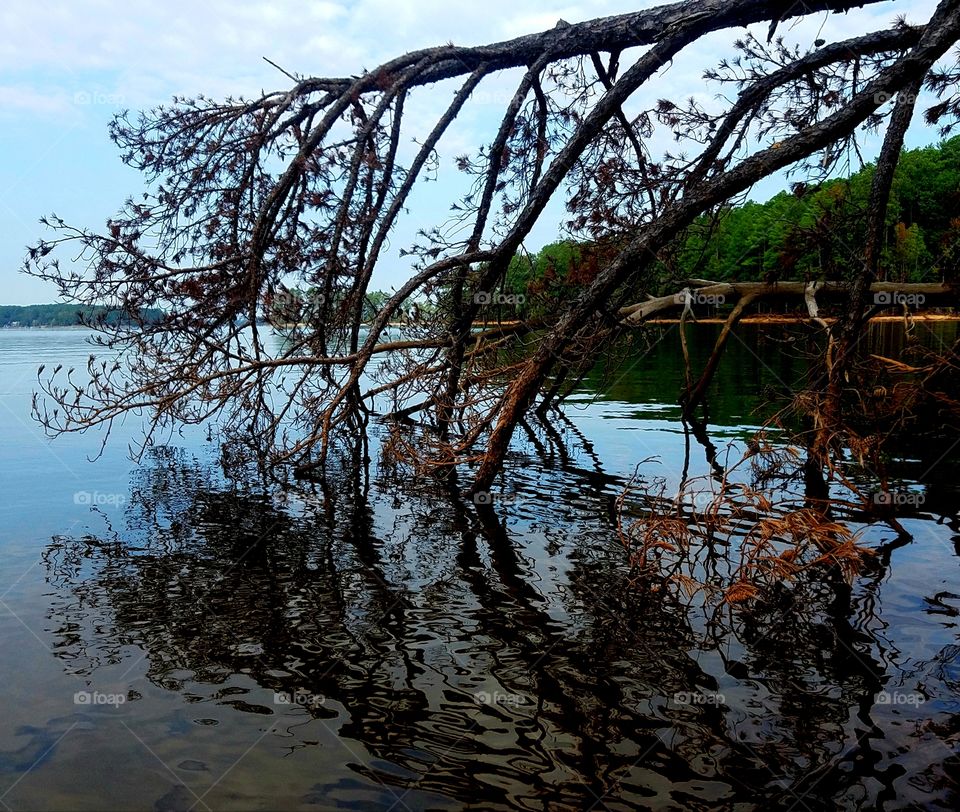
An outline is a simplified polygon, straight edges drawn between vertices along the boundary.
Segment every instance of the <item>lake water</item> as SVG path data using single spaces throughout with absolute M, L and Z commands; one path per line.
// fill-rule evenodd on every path
M 851 588 L 827 582 L 801 606 L 741 612 L 718 624 L 631 587 L 615 524 L 616 500 L 636 465 L 675 486 L 689 444 L 690 475 L 707 473 L 705 454 L 677 423 L 677 328 L 668 327 L 628 350 L 617 371 L 590 375 L 560 421 L 519 433 L 491 513 L 377 465 L 316 492 L 285 496 L 224 479 L 202 430 L 169 437 L 135 466 L 126 454 L 138 421 L 117 426 L 102 455 L 97 434 L 47 440 L 28 414 L 38 364 L 84 365 L 90 351 L 82 331 L 0 330 L 0 708 L 0 810 L 375 809 L 685 809 L 960 808 L 960 477 L 954 436 L 907 448 L 893 470 L 925 498 L 921 510 L 901 521 L 910 539 L 877 525 L 863 539 L 884 551 Z M 757 428 L 770 393 L 789 388 L 802 372 L 795 336 L 778 328 L 745 328 L 725 358 L 712 403 L 711 441 L 734 456 Z M 896 326 L 884 325 L 873 338 L 879 351 L 891 355 L 902 338 Z M 704 358 L 715 330 L 697 327 L 695 355 Z M 930 342 L 956 339 L 956 325 L 939 326 Z

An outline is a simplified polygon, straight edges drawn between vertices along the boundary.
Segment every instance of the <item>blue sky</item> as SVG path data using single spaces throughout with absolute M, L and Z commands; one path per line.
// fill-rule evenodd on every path
M 148 108 L 177 94 L 221 97 L 230 94 L 252 95 L 286 86 L 287 80 L 261 59 L 266 56 L 289 70 L 313 75 L 350 75 L 411 49 L 444 43 L 479 44 L 550 28 L 561 18 L 571 22 L 635 10 L 655 3 L 611 0 L 566 4 L 537 0 L 521 3 L 498 0 L 454 4 L 425 0 L 362 0 L 358 2 L 181 2 L 150 3 L 137 0 L 96 0 L 38 3 L 33 0 L 5 0 L 0 11 L 0 125 L 3 135 L 0 157 L 0 305 L 56 301 L 54 288 L 18 273 L 26 245 L 45 234 L 37 218 L 52 211 L 75 224 L 97 227 L 141 187 L 139 175 L 121 164 L 107 135 L 107 123 L 118 110 Z M 410 202 L 413 214 L 393 238 L 393 251 L 410 242 L 417 226 L 440 225 L 460 179 L 449 167 L 452 157 L 491 140 L 500 109 L 498 97 L 511 92 L 515 78 L 506 76 L 484 87 L 441 148 L 442 168 L 439 178 Z M 900 13 L 913 22 L 924 22 L 934 7 L 932 0 L 887 2 L 843 15 L 815 15 L 785 29 L 788 36 L 806 44 L 819 36 L 831 40 L 886 27 Z M 648 94 L 648 99 L 714 95 L 700 78 L 704 69 L 730 53 L 733 31 L 716 34 L 676 60 Z M 407 264 L 397 256 L 388 256 L 374 286 L 389 288 L 405 277 Z M 535 249 L 556 238 L 559 202 L 531 236 L 528 248 Z M 434 94 L 421 90 L 416 109 L 426 120 L 451 91 L 438 86 Z M 908 139 L 913 145 L 935 141 L 937 134 L 917 125 Z M 753 190 L 760 199 L 777 190 L 777 181 Z

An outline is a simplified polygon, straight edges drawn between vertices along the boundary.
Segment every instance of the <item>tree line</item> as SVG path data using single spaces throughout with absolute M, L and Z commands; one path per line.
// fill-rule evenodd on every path
M 865 242 L 869 196 L 876 168 L 872 163 L 844 178 L 835 178 L 816 184 L 796 183 L 763 202 L 727 203 L 700 217 L 659 254 L 657 268 L 660 290 L 670 290 L 683 280 L 703 278 L 715 281 L 843 281 L 851 279 L 862 264 L 861 251 Z M 954 281 L 960 272 L 960 135 L 936 144 L 903 151 L 895 173 L 886 214 L 879 279 L 886 281 L 919 282 Z M 523 318 L 544 316 L 592 281 L 613 246 L 595 241 L 560 240 L 534 252 L 516 254 L 510 264 L 501 293 L 490 298 L 502 317 Z
M 53 303 L 21 306 L 13 305 L 0 305 L 0 327 L 63 327 L 102 324 L 109 326 L 131 323 L 131 318 L 121 310 L 98 306 Z M 153 323 L 159 321 L 163 314 L 160 309 L 150 308 L 143 311 L 142 318 Z

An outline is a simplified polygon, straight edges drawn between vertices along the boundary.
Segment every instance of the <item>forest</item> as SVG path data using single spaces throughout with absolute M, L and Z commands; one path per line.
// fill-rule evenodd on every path
M 122 323 L 129 323 L 130 319 L 120 310 L 101 306 L 52 303 L 21 306 L 15 305 L 0 305 L 0 327 L 66 327 L 79 326 L 102 322 L 107 325 L 116 325 Z M 162 312 L 154 307 L 143 310 L 142 316 L 146 321 L 155 322 L 162 316 Z
M 815 184 L 797 182 L 764 202 L 749 200 L 729 204 L 699 218 L 661 253 L 651 289 L 662 293 L 673 289 L 683 280 L 700 278 L 718 281 L 843 281 L 851 279 L 861 264 L 860 249 L 866 238 L 866 214 L 876 165 L 872 163 L 846 177 L 837 177 Z M 881 265 L 887 282 L 952 282 L 960 275 L 960 135 L 933 145 L 903 151 L 894 176 L 886 216 Z M 594 279 L 611 247 L 602 242 L 561 240 L 534 252 L 516 254 L 510 264 L 501 299 L 492 302 L 505 317 L 525 318 L 545 313 Z

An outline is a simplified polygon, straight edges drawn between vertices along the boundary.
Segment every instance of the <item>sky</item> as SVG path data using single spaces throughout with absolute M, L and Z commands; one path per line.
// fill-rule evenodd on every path
M 481 3 L 426 0 L 363 0 L 359 2 L 210 0 L 206 2 L 120 0 L 57 1 L 5 0 L 0 8 L 0 215 L 0 305 L 57 301 L 54 287 L 19 273 L 26 246 L 47 234 L 37 219 L 54 212 L 72 224 L 98 228 L 130 196 L 143 189 L 139 175 L 121 163 L 106 131 L 110 118 L 123 109 L 147 109 L 176 95 L 222 97 L 286 88 L 289 83 L 264 57 L 295 73 L 328 76 L 353 75 L 409 50 L 451 42 L 460 45 L 482 44 L 551 28 L 561 19 L 572 22 L 638 10 L 656 3 L 607 0 L 565 4 L 539 0 L 485 0 Z M 417 226 L 440 225 L 457 188 L 451 158 L 490 141 L 515 77 L 505 76 L 483 86 L 441 147 L 441 175 L 410 201 L 414 214 L 391 240 L 393 252 L 412 241 Z M 782 29 L 788 36 L 808 44 L 818 37 L 833 40 L 888 27 L 896 16 L 905 14 L 910 22 L 924 22 L 935 7 L 933 0 L 881 3 L 841 15 L 817 14 Z M 681 55 L 659 76 L 648 97 L 713 99 L 716 91 L 706 86 L 701 73 L 732 52 L 730 45 L 741 32 L 731 30 L 712 35 Z M 557 238 L 562 209 L 558 200 L 528 239 L 531 251 Z M 401 283 L 408 267 L 396 254 L 389 254 L 373 285 L 386 289 Z M 419 92 L 412 110 L 427 119 L 449 96 L 449 86 Z M 916 124 L 907 140 L 913 146 L 936 141 L 936 132 Z M 759 200 L 778 190 L 775 178 L 753 191 Z M 878 142 L 866 145 L 875 154 Z

